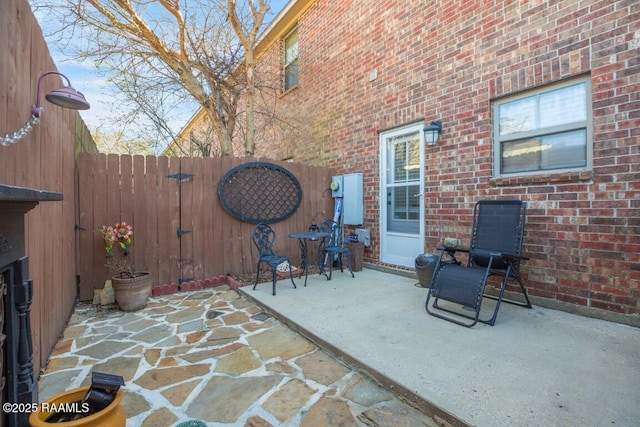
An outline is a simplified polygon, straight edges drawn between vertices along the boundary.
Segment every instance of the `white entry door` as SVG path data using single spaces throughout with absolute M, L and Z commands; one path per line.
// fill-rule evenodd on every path
M 406 267 L 414 267 L 416 256 L 424 252 L 424 152 L 423 123 L 418 123 L 380 133 L 380 156 L 381 160 L 380 193 L 380 261 Z

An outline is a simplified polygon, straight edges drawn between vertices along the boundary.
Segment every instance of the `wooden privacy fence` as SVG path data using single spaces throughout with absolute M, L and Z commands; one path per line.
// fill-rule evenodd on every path
M 130 257 L 138 271 L 151 271 L 155 285 L 175 283 L 185 280 L 199 280 L 224 275 L 239 275 L 256 271 L 256 250 L 251 240 L 251 232 L 256 224 L 243 222 L 230 215 L 222 206 L 217 195 L 219 181 L 223 175 L 233 167 L 257 159 L 243 158 L 189 158 L 92 154 L 80 153 L 78 160 L 78 213 L 77 225 L 79 245 L 78 268 L 81 300 L 93 299 L 93 289 L 101 289 L 113 273 L 106 269 L 104 245 L 98 229 L 122 221 L 133 225 L 133 240 Z M 302 202 L 294 214 L 282 221 L 271 225 L 277 234 L 276 250 L 289 255 L 297 266 L 301 262 L 298 241 L 288 238 L 289 233 L 308 229 L 316 212 L 321 212 L 329 219 L 333 214 L 333 200 L 328 186 L 335 171 L 331 169 L 291 163 L 270 161 L 286 169 L 299 180 L 302 190 Z

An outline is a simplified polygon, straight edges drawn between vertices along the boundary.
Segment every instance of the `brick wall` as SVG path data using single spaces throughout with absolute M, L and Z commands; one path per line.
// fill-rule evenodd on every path
M 296 160 L 335 167 L 342 173 L 363 172 L 365 188 L 365 227 L 372 229 L 372 245 L 365 253 L 365 262 L 378 263 L 379 130 L 419 120 L 442 120 L 444 127 L 438 147 L 426 149 L 426 248 L 434 247 L 446 236 L 456 236 L 468 242 L 472 206 L 477 200 L 505 197 L 526 199 L 529 207 L 524 252 L 532 258 L 522 269 L 531 294 L 550 304 L 602 309 L 604 314 L 616 313 L 636 323 L 640 315 L 640 165 L 640 3 L 633 0 L 603 1 L 548 0 L 518 1 L 443 0 L 439 2 L 344 0 L 318 0 L 298 19 L 300 86 L 284 95 L 274 90 L 272 100 L 284 118 L 300 124 L 293 138 L 290 130 L 268 130 L 280 152 L 270 144 L 258 144 L 257 156 L 277 156 L 288 149 Z M 493 179 L 491 100 L 573 76 L 591 75 L 593 127 L 593 169 L 579 173 L 500 179 Z M 281 61 L 277 42 L 261 57 L 263 76 L 277 76 Z M 369 79 L 374 70 L 378 77 Z

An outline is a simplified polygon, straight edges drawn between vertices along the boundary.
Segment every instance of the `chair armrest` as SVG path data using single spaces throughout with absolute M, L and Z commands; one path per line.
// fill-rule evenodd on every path
M 461 252 L 468 253 L 471 251 L 467 248 L 463 248 L 451 247 L 438 246 L 440 247 L 436 247 L 436 249 L 442 251 L 446 251 L 450 253 Z
M 520 260 L 520 261 L 529 259 L 528 257 L 517 255 L 509 253 L 493 252 L 489 253 L 494 256 L 512 259 L 513 260 Z

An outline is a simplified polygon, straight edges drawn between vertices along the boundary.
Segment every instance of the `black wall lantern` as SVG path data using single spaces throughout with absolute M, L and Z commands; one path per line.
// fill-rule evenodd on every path
M 439 138 L 442 128 L 442 124 L 440 120 L 436 120 L 431 122 L 430 124 L 423 129 L 426 144 L 430 146 L 434 146 L 438 142 Z

